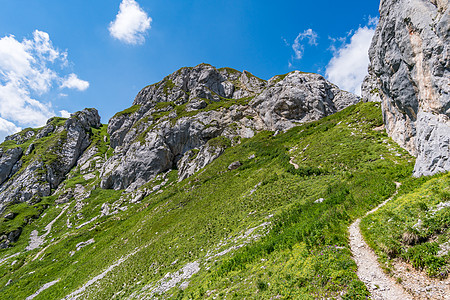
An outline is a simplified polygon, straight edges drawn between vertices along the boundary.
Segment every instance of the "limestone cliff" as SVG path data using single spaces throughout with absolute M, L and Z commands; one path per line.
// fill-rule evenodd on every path
M 100 117 L 95 109 L 86 109 L 72 115 L 69 119 L 55 118 L 49 120 L 46 126 L 40 129 L 29 129 L 8 137 L 0 148 L 0 214 L 9 205 L 14 203 L 40 201 L 40 197 L 49 196 L 65 178 L 66 174 L 71 170 L 90 143 L 89 133 L 92 127 L 96 128 L 100 126 Z
M 369 74 L 363 85 L 363 98 L 372 101 L 381 101 L 385 125 L 388 133 L 393 139 L 417 158 L 414 172 L 415 176 L 429 175 L 444 171 L 450 170 L 450 60 L 450 13 L 449 2 L 445 0 L 382 0 L 380 6 L 380 19 L 369 52 L 370 59 Z
M 102 170 L 102 188 L 125 189 L 132 190 L 139 187 L 158 174 L 169 169 L 178 168 L 180 180 L 188 177 L 218 157 L 226 147 L 235 144 L 242 138 L 250 138 L 257 132 L 262 130 L 283 131 L 303 122 L 320 119 L 359 101 L 355 95 L 342 91 L 319 75 L 295 71 L 288 74 L 274 77 L 267 81 L 260 79 L 245 71 L 241 72 L 228 68 L 217 69 L 209 65 L 202 64 L 193 68 L 183 68 L 168 76 L 160 82 L 146 87 L 137 95 L 132 107 L 116 115 L 109 121 L 108 132 L 111 137 L 111 146 L 115 149 L 114 154 L 105 164 Z

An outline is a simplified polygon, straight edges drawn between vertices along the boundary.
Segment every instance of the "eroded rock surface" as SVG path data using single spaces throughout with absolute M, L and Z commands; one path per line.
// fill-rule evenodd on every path
M 111 138 L 111 146 L 115 149 L 114 154 L 105 164 L 102 170 L 102 188 L 123 189 L 133 190 L 139 187 L 158 174 L 172 168 L 178 168 L 180 179 L 187 178 L 222 154 L 224 148 L 239 142 L 239 138 L 251 138 L 257 132 L 263 130 L 283 131 L 293 127 L 300 123 L 316 120 L 334 113 L 359 101 L 358 96 L 342 91 L 319 75 L 295 71 L 288 74 L 274 77 L 268 81 L 262 80 L 245 71 L 241 72 L 229 68 L 217 69 L 209 65 L 202 64 L 193 68 L 183 68 L 168 76 L 160 82 L 144 88 L 136 97 L 132 107 L 116 115 L 109 121 L 108 132 Z
M 1 214 L 9 203 L 17 203 L 36 200 L 40 197 L 50 195 L 52 190 L 56 189 L 61 182 L 65 179 L 66 174 L 70 171 L 84 151 L 90 145 L 90 140 L 89 133 L 92 127 L 97 128 L 101 125 L 98 113 L 95 109 L 86 109 L 72 115 L 68 120 L 59 125 L 54 122 L 54 119 L 50 119 L 47 125 L 36 134 L 31 135 L 17 134 L 6 139 L 17 142 L 18 147 L 2 152 L 0 159 L 0 182 L 7 179 L 0 187 L 0 212 Z M 22 155 L 23 152 L 22 145 L 34 136 L 37 143 L 41 143 L 37 150 L 33 148 L 26 152 L 27 155 Z M 36 139 L 50 136 L 48 140 L 40 141 Z
M 384 120 L 388 134 L 398 143 L 417 158 L 414 174 L 416 176 L 429 175 L 444 171 L 450 170 L 449 150 L 450 126 L 450 15 L 449 1 L 442 0 L 383 0 L 380 6 L 380 20 L 369 51 L 370 61 L 369 74 L 363 85 L 363 98 L 372 101 L 382 101 Z
M 19 160 L 23 152 L 22 148 L 13 148 L 5 151 L 4 152 L 1 148 L 0 151 L 0 187 L 10 176 L 14 175 L 12 171 L 13 171 L 14 167 Z

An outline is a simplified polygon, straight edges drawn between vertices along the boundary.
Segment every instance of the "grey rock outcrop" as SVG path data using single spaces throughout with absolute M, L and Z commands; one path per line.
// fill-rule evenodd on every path
M 97 128 L 101 127 L 100 118 L 96 109 L 85 109 L 74 114 L 65 122 L 64 129 L 66 133 L 65 140 L 59 146 L 55 153 L 59 158 L 54 160 L 47 167 L 47 179 L 52 189 L 56 189 L 57 187 L 76 163 L 79 158 L 90 144 L 89 131 L 93 128 Z
M 57 126 L 49 123 L 36 136 L 42 137 L 52 135 L 45 143 L 41 143 L 39 148 L 42 153 L 35 153 L 32 151 L 25 156 L 22 156 L 21 160 L 17 161 L 16 156 L 18 159 L 24 150 L 20 147 L 16 148 L 14 159 L 5 160 L 5 163 L 0 167 L 6 171 L 13 170 L 15 165 L 22 162 L 22 157 L 28 162 L 17 169 L 15 174 L 3 183 L 0 187 L 0 213 L 2 213 L 8 203 L 17 203 L 38 200 L 37 198 L 44 196 L 49 196 L 54 189 L 64 180 L 66 175 L 76 163 L 78 159 L 90 143 L 89 133 L 92 127 L 96 128 L 100 126 L 100 118 L 96 109 L 86 109 L 82 111 L 74 114 L 61 126 Z M 23 142 L 23 139 L 13 139 L 18 143 Z M 38 144 L 39 140 L 33 140 Z
M 264 129 L 275 131 L 289 129 L 297 124 L 317 120 L 334 113 L 358 102 L 358 98 L 352 94 L 341 90 L 336 86 L 324 79 L 321 75 L 295 71 L 282 78 L 277 76 L 269 80 L 267 88 L 250 103 L 256 114 L 262 118 Z
M 16 242 L 20 236 L 22 232 L 22 228 L 19 228 L 12 231 L 5 235 L 0 236 L 0 249 L 4 249 L 10 247 L 10 244 Z
M 374 76 L 368 75 L 364 80 L 364 81 L 361 86 L 361 92 L 363 96 L 364 101 L 373 102 L 382 102 L 381 94 L 380 93 L 380 88 L 378 84 L 377 80 Z
M 414 173 L 417 176 L 425 175 L 424 176 L 432 175 L 439 172 L 450 170 L 450 125 L 448 119 L 441 119 L 437 116 L 429 112 L 420 112 L 416 123 L 417 129 L 417 133 L 416 137 L 417 141 L 417 150 L 419 154 L 417 158 Z
M 0 187 L 10 176 L 14 175 L 12 171 L 13 171 L 14 167 L 19 160 L 23 153 L 23 152 L 22 148 L 19 147 L 6 150 L 4 153 L 0 147 Z
M 213 161 L 223 153 L 225 149 L 225 146 L 216 145 L 212 145 L 208 142 L 205 146 L 201 147 L 201 150 L 195 149 L 187 151 L 179 161 L 177 165 L 178 169 L 179 181 L 181 181 L 191 176 L 198 171 Z
M 241 72 L 227 68 L 217 69 L 209 65 L 202 64 L 193 68 L 183 68 L 165 78 L 160 82 L 144 88 L 136 97 L 131 108 L 115 115 L 109 122 L 108 131 L 115 154 L 106 162 L 101 172 L 102 179 L 101 186 L 105 188 L 134 190 L 158 174 L 173 168 L 178 168 L 180 180 L 188 177 L 220 156 L 226 147 L 235 143 L 241 138 L 251 138 L 257 132 L 263 130 L 286 130 L 301 123 L 320 119 L 359 101 L 358 96 L 342 91 L 319 75 L 303 73 L 297 71 L 281 76 L 276 76 L 268 81 L 257 78 L 247 71 Z M 221 136 L 224 144 L 207 142 Z
M 380 19 L 369 52 L 370 60 L 369 75 L 365 80 L 362 90 L 364 98 L 371 101 L 382 101 L 383 116 L 387 132 L 393 139 L 417 158 L 414 172 L 415 176 L 429 175 L 444 171 L 450 170 L 449 156 L 450 116 L 450 15 L 449 2 L 445 0 L 382 0 L 380 6 Z
M 22 144 L 33 138 L 36 134 L 36 133 L 33 129 L 29 128 L 27 128 L 21 132 L 5 137 L 5 141 L 13 141 L 17 143 L 15 144 Z

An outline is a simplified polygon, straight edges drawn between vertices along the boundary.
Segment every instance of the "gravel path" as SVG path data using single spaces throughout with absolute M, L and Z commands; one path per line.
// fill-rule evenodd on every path
M 398 299 L 404 300 L 413 299 L 413 297 L 409 294 L 398 284 L 391 278 L 383 272 L 377 260 L 377 256 L 373 251 L 366 243 L 363 238 L 359 227 L 361 219 L 357 219 L 349 228 L 350 238 L 350 245 L 353 257 L 358 267 L 357 275 L 366 285 L 371 295 L 372 299 L 381 300 L 387 299 L 390 300 Z M 367 215 L 372 214 L 391 200 L 397 193 L 397 190 L 391 197 L 374 209 L 366 214 Z M 398 191 L 400 183 L 396 183 Z

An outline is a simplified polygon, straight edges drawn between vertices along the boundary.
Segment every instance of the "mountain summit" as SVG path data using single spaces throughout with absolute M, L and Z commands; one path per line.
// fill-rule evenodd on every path
M 179 171 L 180 180 L 193 174 L 221 154 L 226 146 L 235 145 L 242 138 L 250 138 L 262 130 L 283 131 L 302 123 L 320 119 L 358 102 L 359 98 L 347 92 L 342 91 L 319 75 L 295 71 L 284 75 L 278 75 L 267 81 L 258 78 L 246 71 L 241 72 L 228 68 L 217 69 L 207 64 L 202 64 L 192 68 L 183 68 L 165 78 L 160 82 L 146 87 L 137 95 L 132 107 L 116 115 L 109 121 L 108 132 L 111 137 L 111 145 L 114 149 L 114 155 L 106 163 L 102 170 L 102 188 L 135 189 L 160 173 L 176 167 Z M 193 155 L 192 150 L 198 151 L 198 155 Z M 221 143 L 213 143 L 219 139 Z

